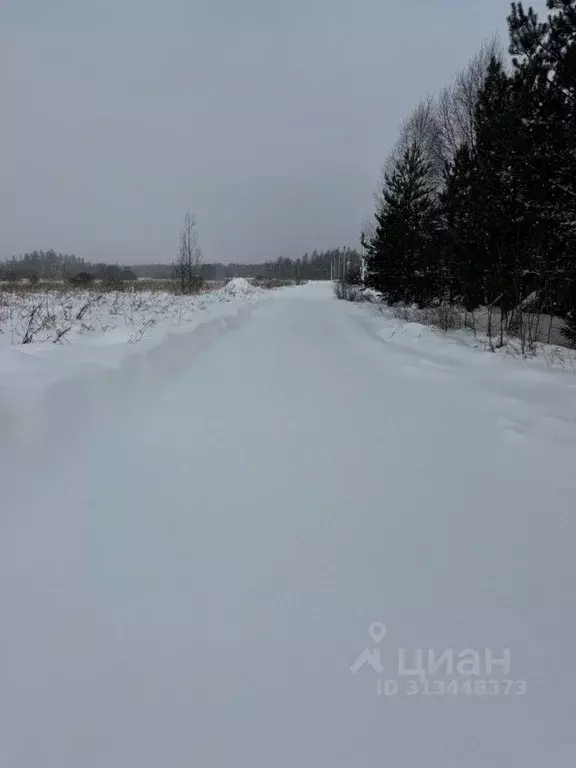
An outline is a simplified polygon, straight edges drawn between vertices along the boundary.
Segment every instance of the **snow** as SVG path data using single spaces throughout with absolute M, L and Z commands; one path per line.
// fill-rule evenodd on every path
M 232 278 L 226 285 L 223 290 L 226 294 L 234 296 L 249 296 L 257 294 L 261 292 L 260 289 L 253 286 L 244 278 Z
M 85 424 L 86 419 L 97 420 L 124 410 L 135 400 L 187 367 L 190 354 L 196 354 L 215 335 L 231 326 L 267 294 L 262 291 L 235 295 L 223 290 L 194 296 L 180 296 L 163 292 L 107 293 L 76 291 L 69 293 L 47 292 L 43 293 L 5 294 L 5 322 L 0 324 L 0 426 L 4 437 L 27 447 L 31 441 L 52 441 L 55 430 L 61 433 Z M 29 325 L 30 312 L 33 307 L 40 307 L 31 344 L 12 343 L 22 339 Z M 88 306 L 80 321 L 75 320 L 82 308 Z M 59 343 L 53 343 L 66 328 Z
M 445 336 L 383 317 L 372 307 L 336 301 L 326 283 L 276 291 L 271 300 L 250 303 L 204 336 L 195 329 L 159 343 L 162 355 L 112 378 L 101 396 L 115 417 L 71 427 L 65 439 L 58 428 L 67 400 L 53 401 L 50 445 L 24 441 L 28 462 L 6 450 L 0 466 L 0 598 L 3 655 L 0 664 L 0 765 L 9 768 L 74 768 L 283 766 L 505 767 L 573 764 L 576 753 L 573 719 L 575 610 L 574 594 L 576 375 L 473 349 L 469 335 Z M 424 689 L 378 697 L 378 680 L 408 681 L 398 674 L 397 651 L 403 647 L 412 661 L 415 650 L 511 652 L 511 670 L 496 666 L 489 677 L 514 680 L 512 694 L 432 695 Z M 349 669 L 365 649 L 376 667 L 379 650 L 384 675 L 367 663 L 354 675 Z M 127 387 L 136 397 L 128 410 L 113 407 Z M 34 355 L 34 377 L 43 378 L 50 361 Z M 455 677 L 457 684 L 489 679 L 483 668 L 479 678 Z M 140 392 L 140 375 L 155 382 Z

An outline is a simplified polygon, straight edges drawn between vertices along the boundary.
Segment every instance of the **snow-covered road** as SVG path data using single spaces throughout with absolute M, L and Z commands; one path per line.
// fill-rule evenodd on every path
M 152 400 L 142 400 L 125 418 L 83 431 L 27 473 L 28 487 L 5 492 L 0 524 L 0 767 L 4 768 L 262 768 L 390 766 L 394 768 L 542 767 L 574 764 L 575 618 L 576 377 L 496 357 L 429 333 L 426 340 L 395 332 L 366 308 L 335 301 L 325 283 L 279 292 L 213 341 Z M 422 648 L 428 681 L 400 675 L 397 655 L 403 648 L 411 667 Z M 428 668 L 428 650 L 460 666 L 454 675 Z M 366 647 L 372 651 L 369 660 L 354 676 L 349 668 Z M 497 663 L 487 671 L 485 655 L 501 658 L 509 648 L 510 668 Z

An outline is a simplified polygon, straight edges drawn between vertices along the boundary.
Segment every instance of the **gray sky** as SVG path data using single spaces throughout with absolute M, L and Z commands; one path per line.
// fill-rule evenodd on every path
M 206 261 L 257 261 L 340 245 L 356 245 L 362 221 L 370 216 L 379 171 L 396 138 L 398 125 L 421 96 L 438 91 L 495 30 L 504 37 L 509 0 L 202 0 L 0 0 L 0 257 L 48 247 L 94 259 L 128 262 L 170 261 L 177 249 L 179 228 L 187 207 L 196 212 Z

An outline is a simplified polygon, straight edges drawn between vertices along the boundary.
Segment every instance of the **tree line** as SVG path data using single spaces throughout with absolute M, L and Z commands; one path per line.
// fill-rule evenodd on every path
M 36 250 L 18 257 L 14 256 L 10 259 L 0 263 L 0 280 L 10 282 L 24 280 L 34 283 L 40 281 L 67 280 L 88 283 L 95 279 L 114 281 L 119 280 L 124 281 L 137 280 L 138 276 L 132 268 L 115 264 L 99 263 L 94 264 L 73 254 L 62 254 L 50 249 L 48 250 Z
M 335 264 L 359 265 L 361 258 L 357 250 L 348 247 L 319 251 L 315 250 L 295 259 L 287 258 L 279 258 L 274 261 L 268 261 L 258 264 L 251 265 L 233 264 L 227 267 L 237 271 L 237 276 L 253 276 L 261 279 L 298 280 L 306 281 L 323 280 L 330 280 L 333 275 Z
M 424 99 L 402 126 L 401 135 L 386 168 L 373 223 L 362 235 L 366 250 L 367 284 L 381 292 L 389 304 L 410 303 L 422 308 L 441 304 L 458 305 L 471 312 L 482 306 L 497 311 L 500 336 L 532 317 L 544 314 L 565 318 L 565 334 L 576 343 L 576 0 L 547 0 L 548 13 L 545 20 L 519 2 L 512 3 L 509 19 L 509 57 L 503 53 L 496 41 L 486 45 L 467 67 L 437 98 Z
M 360 253 L 350 248 L 337 248 L 324 251 L 313 251 L 295 259 L 280 258 L 255 264 L 227 263 L 210 263 L 202 261 L 194 217 L 186 218 L 179 250 L 174 263 L 133 265 L 125 267 L 113 264 L 93 263 L 75 255 L 57 253 L 53 250 L 35 251 L 0 263 L 0 280 L 66 280 L 76 278 L 80 275 L 87 275 L 86 279 L 125 280 L 134 280 L 139 278 L 175 280 L 184 292 L 192 292 L 202 282 L 213 280 L 226 280 L 235 277 L 258 278 L 264 280 L 330 280 L 335 264 L 357 265 L 360 261 Z

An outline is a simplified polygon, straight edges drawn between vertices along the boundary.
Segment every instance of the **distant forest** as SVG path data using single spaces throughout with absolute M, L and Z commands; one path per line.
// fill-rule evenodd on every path
M 96 279 L 117 280 L 134 280 L 139 278 L 158 279 L 168 279 L 174 276 L 174 264 L 119 265 L 115 264 L 93 263 L 75 255 L 57 253 L 53 250 L 32 252 L 0 262 L 0 280 L 65 280 L 73 278 L 82 273 L 87 273 Z M 321 252 L 315 251 L 295 259 L 283 258 L 258 264 L 218 263 L 203 263 L 200 267 L 201 276 L 206 280 L 217 280 L 238 277 L 250 277 L 268 279 L 328 280 L 331 276 L 332 264 L 346 264 L 347 268 L 360 264 L 360 254 L 351 248 L 338 248 Z

